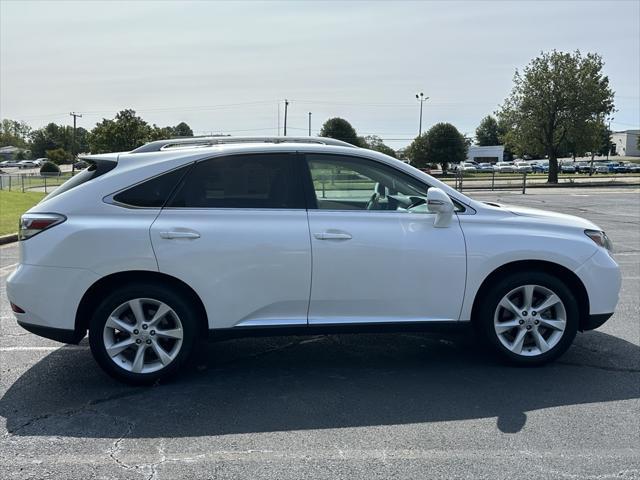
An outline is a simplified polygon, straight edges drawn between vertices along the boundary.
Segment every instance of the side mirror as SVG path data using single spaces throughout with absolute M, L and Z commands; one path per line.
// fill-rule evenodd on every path
M 434 226 L 439 228 L 446 227 L 450 224 L 454 210 L 454 206 L 452 201 L 448 195 L 441 189 L 432 187 L 428 189 L 427 196 L 427 207 L 429 211 L 436 214 L 436 217 L 434 221 Z

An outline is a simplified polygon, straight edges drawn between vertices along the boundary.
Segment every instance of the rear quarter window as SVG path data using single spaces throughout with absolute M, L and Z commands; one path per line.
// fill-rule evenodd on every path
M 114 195 L 113 198 L 114 202 L 127 206 L 143 208 L 162 208 L 182 178 L 192 165 L 187 165 L 156 176 L 126 189 Z

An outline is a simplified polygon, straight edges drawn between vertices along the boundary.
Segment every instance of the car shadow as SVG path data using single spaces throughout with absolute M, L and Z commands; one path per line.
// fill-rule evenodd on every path
M 436 422 L 496 417 L 496 428 L 505 433 L 519 432 L 527 421 L 527 412 L 552 407 L 640 398 L 639 365 L 639 346 L 598 331 L 579 335 L 573 347 L 558 362 L 538 369 L 506 366 L 474 347 L 470 339 L 456 337 L 438 338 L 425 334 L 374 334 L 244 339 L 206 344 L 179 380 L 153 387 L 129 387 L 113 381 L 98 369 L 87 349 L 62 347 L 38 362 L 15 381 L 0 400 L 0 415 L 6 418 L 6 428 L 11 435 L 119 438 L 125 435 L 132 438 L 178 437 Z

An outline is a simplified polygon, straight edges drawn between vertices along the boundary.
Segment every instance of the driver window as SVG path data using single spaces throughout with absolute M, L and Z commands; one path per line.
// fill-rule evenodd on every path
M 426 199 L 428 186 L 393 168 L 371 160 L 353 157 L 321 154 L 307 154 L 306 157 L 315 193 L 317 208 L 321 210 L 354 210 L 419 212 L 427 214 Z

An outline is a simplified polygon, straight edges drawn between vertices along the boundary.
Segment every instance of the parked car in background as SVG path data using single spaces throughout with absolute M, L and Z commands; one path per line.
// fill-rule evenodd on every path
M 613 173 L 628 173 L 629 171 L 629 166 L 622 162 L 618 162 L 620 163 L 615 163 L 611 165 L 610 171 Z
M 549 169 L 549 167 L 548 162 L 536 161 L 531 164 L 532 172 L 535 173 L 548 173 Z
M 629 163 L 628 166 L 628 172 L 631 173 L 640 173 L 640 164 L 636 163 Z
M 514 161 L 514 165 L 516 172 L 521 173 L 532 173 L 532 167 L 529 162 L 521 161 L 520 162 L 516 161 L 515 163 Z
M 575 166 L 577 173 L 581 173 L 588 174 L 594 172 L 595 172 L 595 167 L 596 166 L 592 167 L 590 162 L 580 162 Z
M 459 164 L 458 164 L 456 168 L 456 170 L 463 172 L 469 173 L 473 173 L 477 172 L 478 168 L 477 170 L 478 165 L 474 162 L 463 162 Z
M 561 165 L 560 168 L 561 173 L 576 173 L 576 166 L 573 164 L 569 164 L 565 163 Z
M 43 163 L 49 161 L 48 158 L 44 157 L 39 158 L 32 161 L 38 165 L 36 166 L 42 166 Z
M 34 168 L 38 167 L 38 165 L 35 161 L 31 160 L 24 160 L 19 162 L 18 163 L 18 168 L 23 169 Z
M 0 162 L 0 168 L 13 167 L 19 167 L 20 162 L 19 161 L 11 160 L 7 160 Z
M 499 173 L 514 173 L 516 172 L 516 168 L 514 164 L 514 162 L 497 162 L 494 166 L 494 170 Z
M 494 166 L 490 163 L 479 163 L 476 169 L 480 172 L 485 173 L 489 172 L 489 173 L 494 171 Z
M 20 263 L 7 279 L 6 293 L 19 324 L 33 333 L 67 343 L 78 343 L 89 331 L 89 345 L 98 364 L 113 377 L 132 383 L 152 383 L 179 371 L 194 350 L 199 339 L 209 335 L 212 340 L 261 333 L 306 335 L 342 331 L 403 331 L 448 325 L 453 329 L 475 324 L 479 338 L 506 360 L 522 365 L 540 365 L 556 359 L 570 347 L 578 331 L 596 329 L 614 313 L 622 280 L 606 234 L 590 220 L 564 214 L 477 201 L 413 167 L 386 155 L 328 138 L 286 137 L 251 139 L 214 137 L 153 142 L 130 152 L 82 157 L 92 164 L 42 200 L 21 217 L 19 232 Z M 341 171 L 340 183 L 334 190 L 322 188 L 322 179 Z
M 77 170 L 81 170 L 86 168 L 89 166 L 87 162 L 80 160 L 73 164 L 74 169 Z
M 610 173 L 608 164 L 604 164 L 600 163 L 595 165 L 595 173 L 599 174 Z

